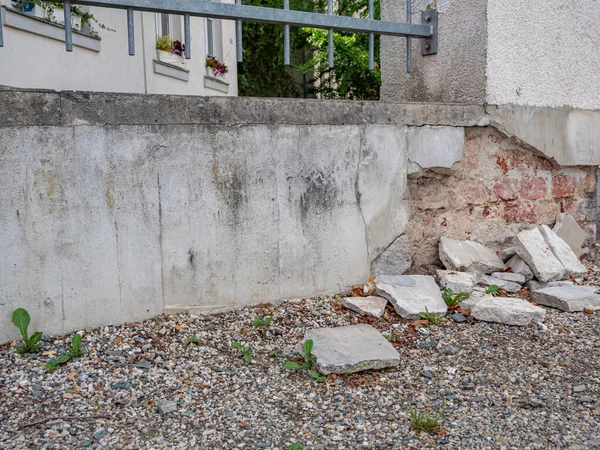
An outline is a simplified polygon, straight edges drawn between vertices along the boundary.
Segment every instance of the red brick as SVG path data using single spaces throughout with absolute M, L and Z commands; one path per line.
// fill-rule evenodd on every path
M 539 156 L 527 151 L 516 149 L 512 149 L 508 150 L 505 150 L 496 155 L 497 161 L 497 165 L 505 172 L 514 169 L 529 169 L 545 171 L 552 171 L 553 167 L 551 161 L 543 157 Z
M 522 199 L 531 200 L 538 200 L 546 197 L 547 193 L 547 189 L 546 180 L 540 177 L 533 177 L 535 178 L 522 179 L 521 184 L 520 195 Z
M 507 224 L 516 223 L 537 223 L 537 218 L 535 213 L 536 205 L 506 205 L 504 211 L 504 218 Z
M 576 184 L 576 180 L 574 177 L 566 175 L 558 175 L 554 177 L 552 183 L 552 193 L 553 197 L 557 198 L 568 197 L 573 195 L 575 190 Z
M 501 200 L 513 200 L 518 197 L 519 189 L 519 183 L 517 179 L 511 178 L 504 178 L 494 185 L 493 190 L 495 198 Z

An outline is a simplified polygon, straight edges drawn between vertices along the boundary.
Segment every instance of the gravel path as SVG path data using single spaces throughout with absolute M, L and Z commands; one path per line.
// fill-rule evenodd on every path
M 450 319 L 423 335 L 412 322 L 399 318 L 389 307 L 383 318 L 370 321 L 340 307 L 337 299 L 323 298 L 243 309 L 209 317 L 174 315 L 137 323 L 82 331 L 87 354 L 49 374 L 44 367 L 49 352 L 65 353 L 71 336 L 49 337 L 38 357 L 17 355 L 9 345 L 0 348 L 0 448 L 252 448 L 285 449 L 296 441 L 306 448 L 338 449 L 359 448 L 504 448 L 600 448 L 600 314 L 564 313 L 549 309 L 545 326 L 509 327 L 469 320 L 459 325 Z M 304 373 L 283 370 L 285 358 L 270 356 L 270 352 L 293 353 L 307 328 L 353 324 L 364 321 L 398 337 L 393 343 L 400 353 L 403 363 L 395 369 L 344 376 L 329 375 L 325 383 L 316 383 Z M 432 434 L 412 431 L 408 413 L 408 404 L 421 413 L 443 413 L 438 431 Z M 254 362 L 248 365 L 229 346 L 234 339 L 252 347 Z M 250 322 L 255 315 L 275 318 L 265 338 Z M 161 400 L 176 401 L 177 411 L 160 414 L 157 407 Z M 196 336 L 200 343 L 185 343 L 189 336 Z

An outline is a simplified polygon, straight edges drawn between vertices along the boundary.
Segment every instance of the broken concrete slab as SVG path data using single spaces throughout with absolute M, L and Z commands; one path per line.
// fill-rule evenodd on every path
M 568 244 L 555 233 L 546 225 L 541 225 L 539 228 L 547 243 L 556 258 L 560 261 L 567 271 L 567 274 L 576 277 L 585 275 L 588 272 L 586 268 L 571 249 Z
M 374 296 L 369 296 L 367 297 L 347 297 L 342 300 L 342 306 L 362 315 L 368 315 L 379 318 L 383 315 L 388 302 L 385 298 Z
M 568 276 L 567 271 L 563 265 L 553 253 L 539 227 L 529 230 L 524 230 L 518 233 L 515 238 L 515 246 L 517 253 L 531 269 L 539 281 L 545 282 L 563 279 Z
M 415 173 L 428 168 L 450 168 L 462 158 L 464 149 L 465 133 L 463 128 L 442 126 L 426 126 L 420 127 L 413 127 L 409 128 L 407 139 L 408 147 L 408 158 L 410 163 L 409 173 Z
M 558 236 L 566 242 L 578 258 L 587 253 L 586 249 L 582 248 L 587 236 L 585 232 L 576 221 L 573 216 L 567 213 L 559 213 L 556 217 L 556 221 L 553 230 Z
M 306 333 L 304 341 L 312 338 L 313 342 L 312 355 L 318 371 L 323 374 L 334 373 L 338 374 L 351 373 L 372 369 L 381 369 L 398 365 L 400 361 L 400 356 L 389 341 L 376 329 L 366 324 L 355 325 L 331 328 L 320 328 L 311 330 Z
M 460 305 L 461 308 L 472 309 L 476 305 L 483 300 L 489 299 L 493 299 L 495 297 L 489 294 L 485 294 L 485 292 L 477 291 L 473 291 L 468 299 L 461 302 Z
M 510 258 L 505 264 L 507 269 L 511 268 L 513 272 L 524 276 L 526 281 L 532 280 L 534 278 L 534 274 L 530 268 L 523 260 L 521 257 L 516 254 Z
M 492 277 L 502 279 L 510 282 L 517 283 L 523 285 L 526 281 L 526 277 L 523 275 L 519 273 L 509 272 L 496 272 L 491 274 Z
M 375 277 L 382 275 L 401 275 L 411 267 L 411 256 L 408 237 L 405 233 L 395 239 L 371 264 L 371 274 Z
M 446 270 L 437 270 L 436 272 L 437 278 L 441 287 L 451 289 L 454 293 L 465 292 L 470 293 L 479 281 L 480 274 L 473 272 L 461 272 Z
M 523 288 L 520 284 L 506 280 L 501 278 L 497 278 L 492 276 L 482 275 L 481 284 L 484 284 L 485 286 L 496 285 L 501 289 L 505 291 L 510 293 L 514 293 L 518 292 Z
M 533 305 L 525 300 L 517 298 L 499 297 L 492 297 L 480 301 L 471 309 L 471 316 L 478 320 L 509 325 L 525 326 L 531 322 L 543 322 L 546 313 L 544 309 Z
M 494 250 L 474 241 L 461 241 L 445 237 L 440 238 L 439 255 L 442 262 L 448 270 L 483 273 L 487 274 L 505 269 L 504 263 L 500 259 Z
M 580 286 L 574 285 L 572 286 L 552 286 L 532 291 L 532 300 L 543 305 L 569 312 L 583 311 L 584 308 L 591 309 L 600 309 L 600 296 L 594 292 L 599 288 L 591 286 Z
M 447 312 L 447 307 L 441 296 L 440 290 L 433 277 L 425 275 L 408 275 L 392 276 L 382 275 L 375 279 L 376 294 L 389 300 L 394 307 L 396 312 L 404 318 L 415 319 L 419 319 L 421 312 L 439 313 L 444 314 Z
M 553 281 L 545 283 L 536 280 L 532 280 L 526 283 L 526 287 L 531 291 L 548 287 L 559 286 L 574 286 L 576 285 L 573 281 L 569 280 Z
M 508 248 L 501 250 L 498 254 L 499 258 L 504 262 L 505 262 L 517 253 L 515 247 L 508 247 Z

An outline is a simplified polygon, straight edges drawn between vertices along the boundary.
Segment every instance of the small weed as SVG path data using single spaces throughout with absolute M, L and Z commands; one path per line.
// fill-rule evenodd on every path
M 312 356 L 313 340 L 309 339 L 304 342 L 303 348 L 305 355 L 299 355 L 299 359 L 304 360 L 301 364 L 295 361 L 287 361 L 284 365 L 284 369 L 290 370 L 307 369 L 309 374 L 315 381 L 319 382 L 323 382 L 326 380 L 326 376 L 322 375 L 316 370 L 314 368 L 314 362 Z
M 261 329 L 261 336 L 263 339 L 266 335 L 268 331 L 268 329 L 271 325 L 273 321 L 273 317 L 266 317 L 265 319 L 261 319 L 257 316 L 255 316 L 252 320 L 252 325 L 257 328 Z
M 284 358 L 288 356 L 288 355 L 284 353 L 280 353 L 277 349 L 273 349 L 269 354 L 270 357 L 275 358 Z
M 435 416 L 431 416 L 427 414 L 420 414 L 414 410 L 410 404 L 409 409 L 410 418 L 412 425 L 415 430 L 421 430 L 429 432 L 433 431 L 438 425 L 439 420 L 442 414 L 440 413 Z
M 85 354 L 85 350 L 81 348 L 82 339 L 81 335 L 77 334 L 75 334 L 72 338 L 72 343 L 70 348 L 68 349 L 68 353 L 67 353 L 69 357 L 80 357 L 84 355 Z
M 248 346 L 244 346 L 239 342 L 236 341 L 232 342 L 231 347 L 237 350 L 238 357 L 242 357 L 247 364 L 251 364 L 253 359 L 253 355 L 252 352 Z
M 29 337 L 28 334 L 28 327 L 31 321 L 29 313 L 24 308 L 17 308 L 12 315 L 12 322 L 19 330 L 23 339 L 24 346 L 16 346 L 16 351 L 21 354 L 26 353 L 36 353 L 42 346 L 41 340 L 43 335 L 42 332 L 36 332 Z
M 62 364 L 64 364 L 69 361 L 70 357 L 69 354 L 58 357 L 58 358 L 54 357 L 49 360 L 45 365 L 49 372 L 53 372 L 53 371 L 58 369 Z
M 201 343 L 201 341 L 198 337 L 194 336 L 189 336 L 186 340 L 186 344 L 188 345 L 192 344 L 196 344 L 196 345 Z
M 304 448 L 305 447 L 301 444 L 297 442 L 296 442 L 287 447 L 287 450 L 303 450 Z
M 499 290 L 499 286 L 494 284 L 491 285 L 490 284 L 486 290 L 486 294 L 490 294 L 495 293 Z
M 465 292 L 461 292 L 454 294 L 452 290 L 446 287 L 442 293 L 442 297 L 448 307 L 453 307 L 457 305 L 461 302 L 468 299 L 471 295 Z
M 440 314 L 438 313 L 430 313 L 426 306 L 426 311 L 424 312 L 418 313 L 421 317 L 429 322 L 429 324 L 433 324 L 434 325 L 439 323 L 440 321 Z
M 388 331 L 390 332 L 386 332 L 382 333 L 385 338 L 390 342 L 392 343 L 399 339 L 400 337 L 401 336 L 393 333 L 394 332 Z

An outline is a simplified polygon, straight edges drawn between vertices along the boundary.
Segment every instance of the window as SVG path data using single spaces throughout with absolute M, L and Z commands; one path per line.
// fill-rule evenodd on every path
M 214 35 L 214 23 L 213 19 L 207 18 L 206 21 L 206 40 L 205 38 L 206 46 L 206 53 L 207 57 L 215 56 Z
M 173 31 L 171 15 L 162 13 L 156 13 L 156 33 L 157 37 L 167 36 L 172 37 L 172 33 Z

